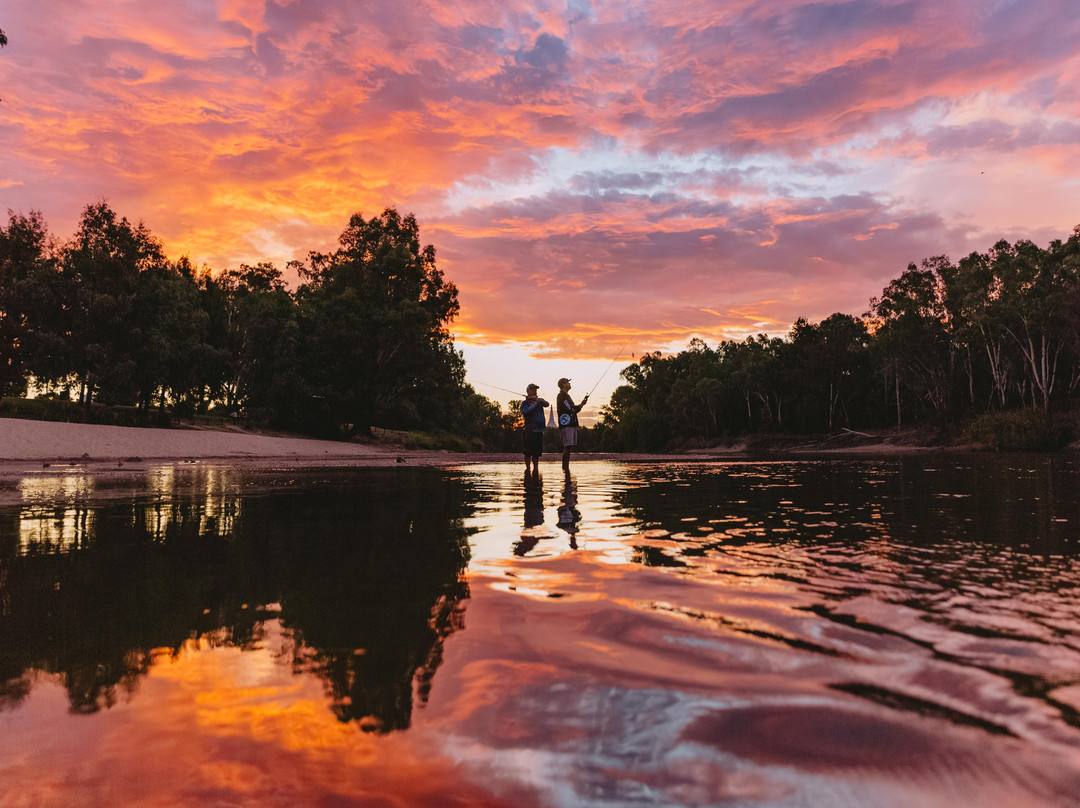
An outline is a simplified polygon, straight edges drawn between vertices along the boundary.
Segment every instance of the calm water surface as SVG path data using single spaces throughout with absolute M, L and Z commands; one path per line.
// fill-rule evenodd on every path
M 180 464 L 103 477 L 56 468 L 7 484 L 0 505 L 0 806 L 1052 806 L 1080 806 L 1080 459 L 1068 456 L 936 456 L 929 457 L 637 465 L 582 461 L 567 477 L 553 463 L 531 479 L 516 465 L 256 472 Z

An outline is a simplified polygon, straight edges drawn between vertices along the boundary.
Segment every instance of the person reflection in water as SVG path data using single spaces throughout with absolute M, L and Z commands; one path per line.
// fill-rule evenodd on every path
M 566 532 L 569 537 L 571 549 L 578 549 L 576 538 L 578 530 L 578 525 L 581 515 L 577 508 L 577 498 L 576 482 L 570 472 L 566 471 L 564 477 L 564 484 L 561 501 L 558 510 L 558 527 Z
M 537 474 L 526 469 L 524 476 L 524 529 L 519 540 L 514 546 L 513 551 L 515 555 L 523 556 L 535 547 L 540 537 L 540 531 L 533 530 L 544 523 L 544 511 L 542 478 Z

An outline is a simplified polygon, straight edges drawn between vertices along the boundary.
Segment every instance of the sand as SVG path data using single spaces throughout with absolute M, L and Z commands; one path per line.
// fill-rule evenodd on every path
M 386 465 L 404 463 L 427 465 L 454 465 L 495 462 L 521 462 L 520 454 L 462 453 L 408 450 L 385 444 L 329 441 L 298 437 L 264 435 L 245 431 L 190 428 L 163 429 L 81 424 L 0 418 L 0 471 L 11 471 L 16 467 L 76 464 L 88 467 L 120 466 L 155 461 L 197 461 L 240 466 L 301 465 Z M 619 455 L 583 453 L 574 457 L 574 463 L 592 460 L 678 460 L 676 455 Z M 839 453 L 890 454 L 913 450 L 917 447 L 882 444 L 874 446 L 839 449 Z M 742 456 L 742 450 L 734 447 L 730 449 L 686 453 L 680 457 L 687 460 L 721 459 Z M 558 453 L 547 453 L 541 462 L 559 462 Z
M 101 461 L 223 459 L 239 460 L 256 458 L 337 459 L 380 459 L 394 461 L 400 452 L 393 447 L 292 437 L 278 437 L 239 431 L 224 431 L 204 429 L 155 429 L 0 418 L 0 462 L 19 461 L 63 461 L 84 460 Z
M 241 468 L 414 465 L 449 466 L 510 462 L 521 463 L 520 453 L 464 453 L 427 450 L 414 450 L 372 442 L 342 442 L 299 437 L 266 435 L 237 429 L 183 428 L 167 429 L 126 427 L 0 418 L 0 480 L 30 469 L 54 473 L 73 466 L 93 473 L 173 463 L 194 463 Z M 625 459 L 630 457 L 607 454 L 581 454 L 574 461 Z M 550 452 L 543 457 L 544 463 L 558 463 L 561 455 Z

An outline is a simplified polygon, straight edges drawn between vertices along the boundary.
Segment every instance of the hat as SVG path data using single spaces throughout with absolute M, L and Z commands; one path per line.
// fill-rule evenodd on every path
M 539 390 L 538 385 L 534 384 L 536 383 L 532 383 L 528 385 L 527 384 L 526 390 L 535 390 L 533 389 Z
M 558 380 L 557 385 L 561 387 L 565 384 L 569 384 L 571 380 L 568 378 L 563 377 Z

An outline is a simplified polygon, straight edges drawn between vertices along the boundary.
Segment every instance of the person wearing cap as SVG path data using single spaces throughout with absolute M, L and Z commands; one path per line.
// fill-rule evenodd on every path
M 569 471 L 569 464 L 571 452 L 577 444 L 577 435 L 579 424 L 577 415 L 588 401 L 588 393 L 579 404 L 575 405 L 568 392 L 571 387 L 571 380 L 565 377 L 558 380 L 559 393 L 557 397 L 556 408 L 560 434 L 563 443 L 562 466 L 564 471 Z
M 528 473 L 531 461 L 533 473 L 538 473 L 538 462 L 543 450 L 543 440 L 546 427 L 544 408 L 550 406 L 546 400 L 538 397 L 538 384 L 529 384 L 526 389 L 526 397 L 521 405 L 521 411 L 524 418 L 523 435 L 523 450 L 526 469 Z

